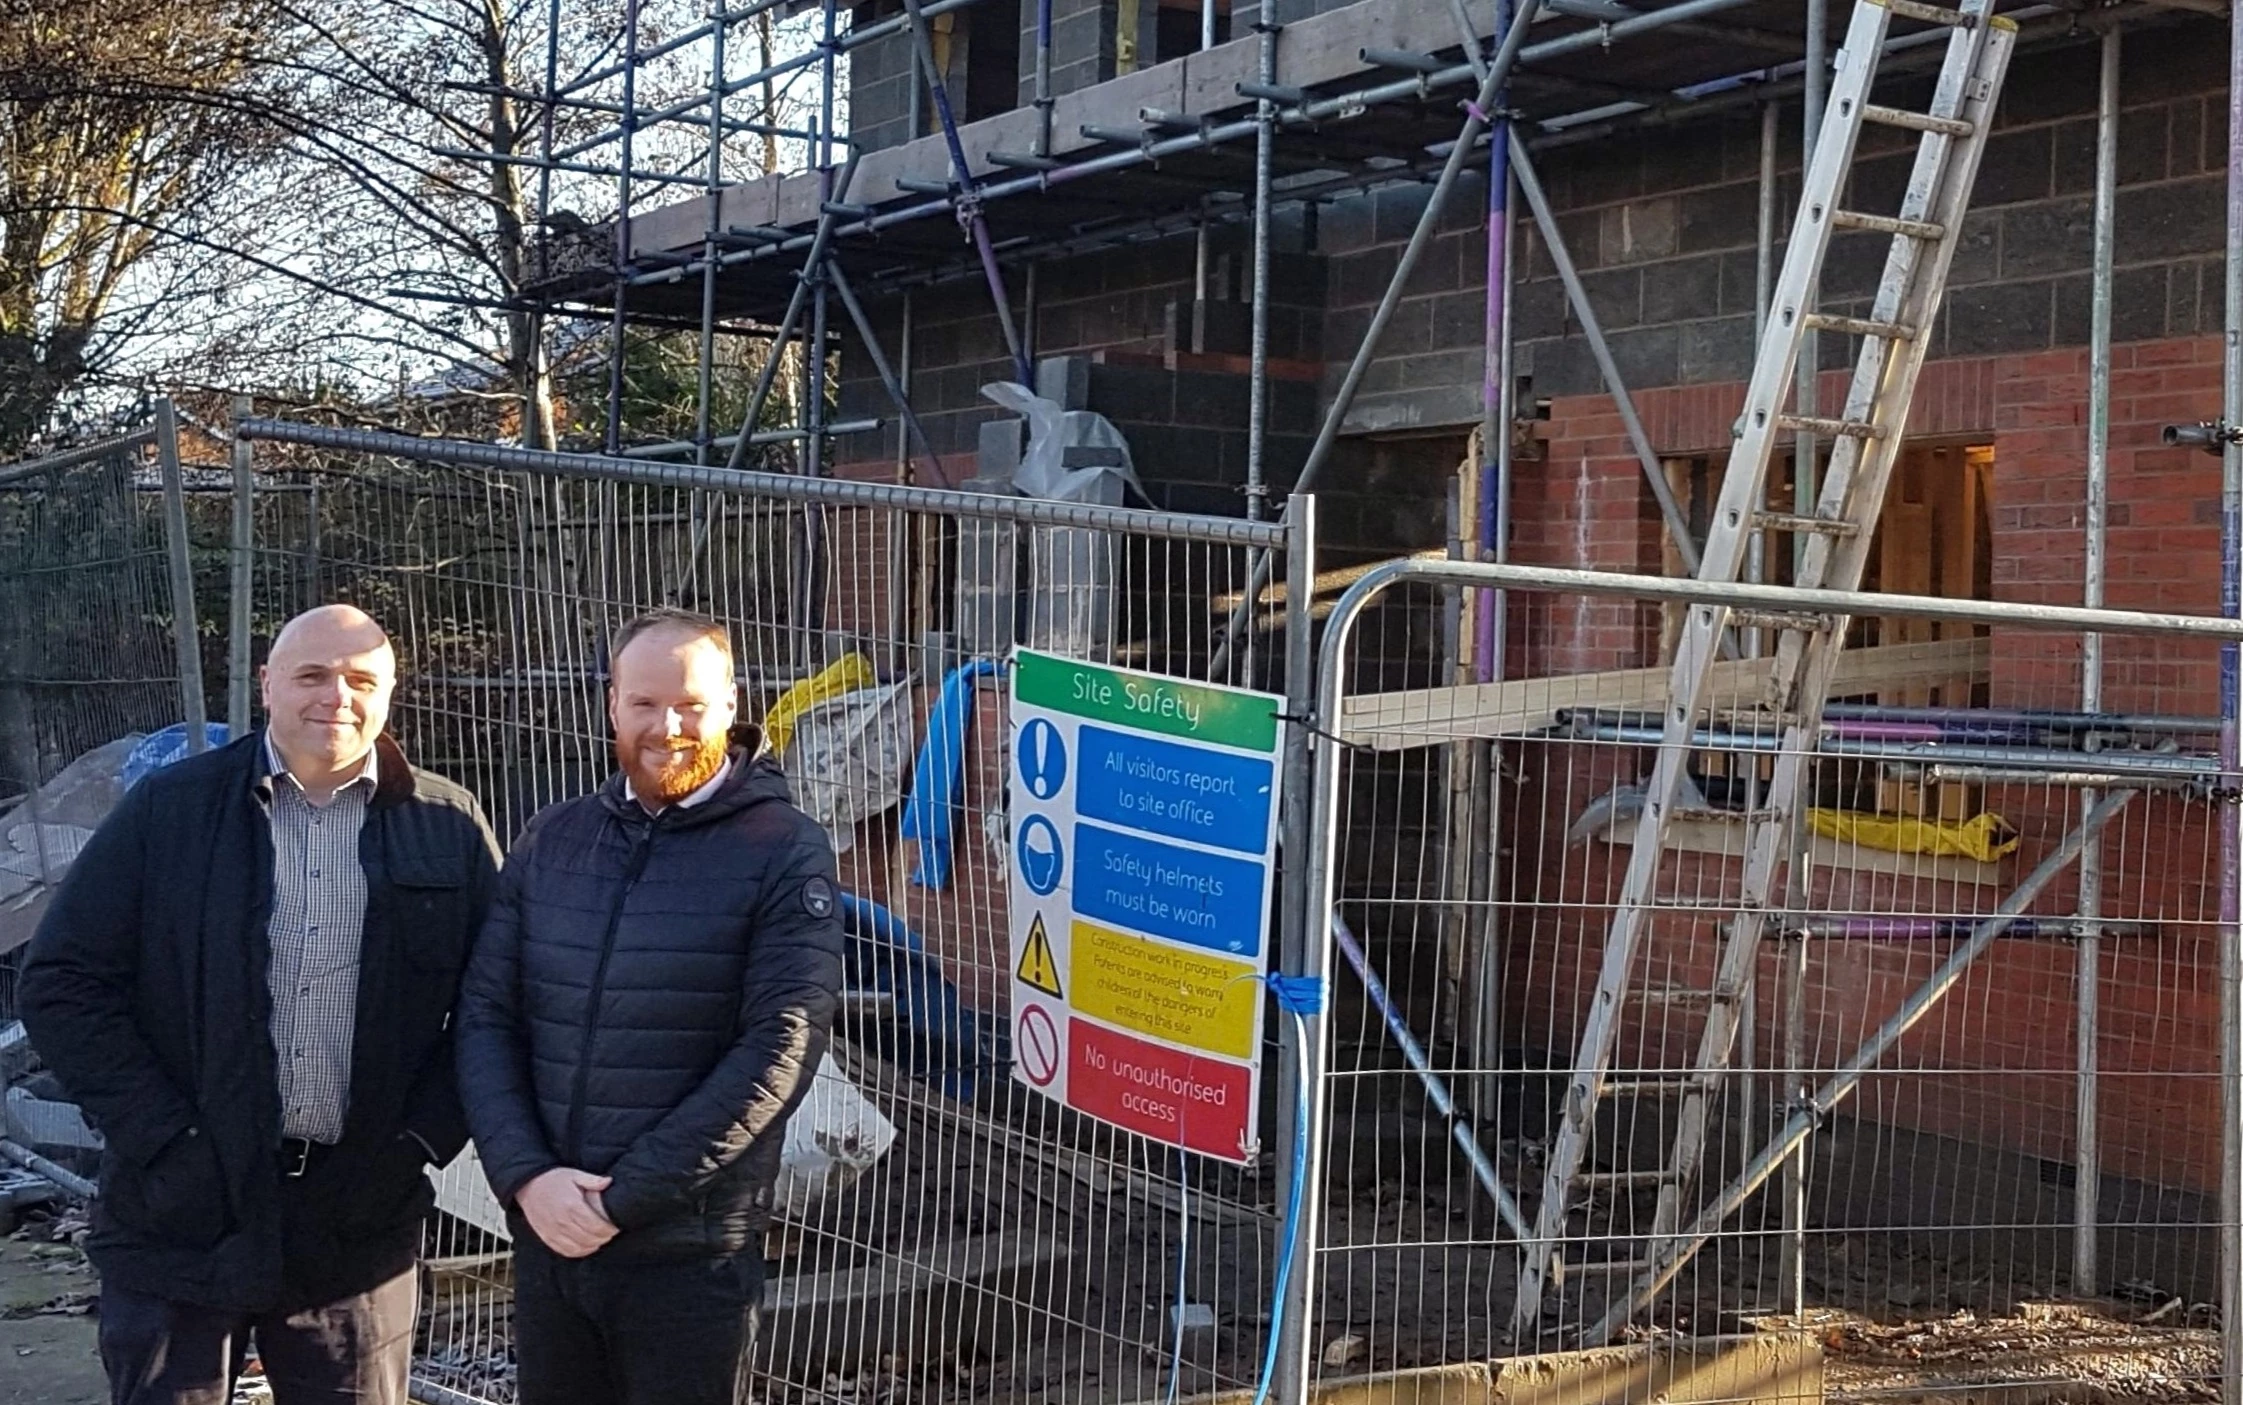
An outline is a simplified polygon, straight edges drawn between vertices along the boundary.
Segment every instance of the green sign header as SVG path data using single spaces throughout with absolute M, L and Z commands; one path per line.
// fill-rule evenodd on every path
M 1020 648 L 1014 657 L 1013 693 L 1020 702 L 1116 726 L 1267 753 L 1275 750 L 1280 699 L 1270 695 L 1091 664 Z

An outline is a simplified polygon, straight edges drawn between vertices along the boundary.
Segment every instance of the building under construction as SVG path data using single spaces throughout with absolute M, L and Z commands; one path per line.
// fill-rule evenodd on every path
M 236 441 L 235 599 L 277 573 L 308 598 L 380 589 L 438 639 L 400 724 L 474 783 L 503 827 L 597 773 L 602 626 L 637 604 L 685 599 L 740 623 L 749 684 L 788 708 L 858 707 L 821 745 L 853 769 L 845 785 L 788 756 L 839 845 L 864 969 L 841 1064 L 887 1128 L 841 1190 L 781 1217 L 766 1364 L 774 1398 L 1125 1401 L 1252 1386 L 1289 1402 L 1346 1377 L 1421 1370 L 1387 1396 L 1760 1400 L 2093 1387 L 2111 1399 L 2243 1401 L 2243 1000 L 2234 609 L 2243 507 L 2230 51 L 2222 0 L 1949 7 L 1916 0 L 902 0 L 754 0 L 655 38 L 627 4 L 610 65 L 525 98 L 549 134 L 536 188 L 606 221 L 548 219 L 530 312 L 608 328 L 615 367 L 603 454 L 567 455 L 249 420 Z M 1014 1066 L 1004 662 L 1017 644 L 1285 695 L 1289 737 L 1275 972 L 1317 983 L 1272 1003 L 1258 1154 L 1225 1166 L 1051 1110 Z M 502 1223 L 453 1183 L 422 1384 L 432 1399 L 506 1400 Z M 656 332 L 697 341 L 694 436 L 646 443 L 623 412 L 629 346 Z M 786 173 L 724 178 L 747 141 L 793 154 Z M 656 69 L 706 75 L 682 101 L 636 96 Z M 726 105 L 784 82 L 797 96 L 748 122 Z M 720 347 L 757 343 L 744 411 Z M 247 678 L 250 616 L 237 604 L 232 676 Z M 795 47 L 738 37 L 776 15 Z

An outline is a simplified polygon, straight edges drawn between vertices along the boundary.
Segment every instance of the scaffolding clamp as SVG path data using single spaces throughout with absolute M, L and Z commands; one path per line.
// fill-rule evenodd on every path
M 2161 431 L 2162 442 L 2169 446 L 2195 445 L 2216 456 L 2220 455 L 2227 445 L 2243 443 L 2243 428 L 2218 419 L 2191 424 L 2165 425 Z

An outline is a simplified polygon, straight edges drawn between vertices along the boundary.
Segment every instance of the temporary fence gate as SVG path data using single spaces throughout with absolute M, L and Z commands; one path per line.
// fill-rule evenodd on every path
M 507 839 L 542 805 L 592 789 L 612 768 L 605 715 L 606 639 L 637 611 L 669 603 L 700 609 L 728 623 L 739 652 L 745 717 L 760 718 L 802 804 L 836 839 L 850 935 L 850 990 L 833 1058 L 791 1130 L 773 1231 L 760 1400 L 1146 1400 L 1255 1384 L 1262 1374 L 1298 1083 L 1271 1051 L 1254 1155 L 1242 1167 L 1181 1153 L 1061 1108 L 1014 1077 L 1008 1010 L 1014 992 L 1057 979 L 1008 944 L 1007 663 L 1015 644 L 1101 667 L 1204 679 L 1216 636 L 1262 556 L 1302 588 L 1270 613 L 1226 682 L 1306 698 L 1307 532 L 1274 524 L 431 441 L 252 420 L 254 492 L 236 573 L 260 637 L 297 607 L 334 598 L 367 607 L 398 639 L 403 670 L 391 727 L 415 762 L 469 783 Z M 444 1173 L 442 1235 L 432 1254 L 417 1389 L 432 1400 L 511 1399 L 505 1223 L 466 1160 Z M 1305 800 L 1305 731 L 1288 753 L 1294 800 Z M 1267 644 L 1289 613 L 1301 645 L 1289 660 Z
M 1319 670 L 1310 907 L 1331 921 L 1319 964 L 1333 1013 L 1311 1021 L 1309 1050 L 1321 1067 L 1309 1184 L 1314 1258 L 1291 1307 L 1313 1321 L 1302 1377 L 1598 1347 L 1619 1352 L 1638 1395 L 1689 1375 L 1724 1399 L 1828 1393 L 1853 1398 L 2083 1382 L 2213 1399 L 2239 1325 L 2218 1284 L 2239 1169 L 2222 1147 L 2237 1089 L 2229 932 L 2219 926 L 2222 829 L 2235 824 L 2235 791 L 2217 756 L 2218 656 L 2243 622 L 1412 560 L 1385 565 L 1352 585 L 1327 619 Z M 1798 761 L 1809 778 L 1764 942 L 1733 1003 L 1744 1015 L 1734 1044 L 1705 1061 L 1706 990 L 1739 890 L 1744 833 L 1783 743 L 1764 713 L 1776 661 L 1742 650 L 1708 677 L 1715 720 L 1692 735 L 1616 1047 L 1604 1072 L 1595 1153 L 1555 1240 L 1532 1243 L 1547 1155 L 1558 1130 L 1668 704 L 1666 659 L 1688 610 L 1698 607 L 1827 616 L 1846 637 L 1823 723 Z M 1508 619 L 1511 680 L 1445 677 L 1435 622 L 1458 590 Z M 1669 1171 L 1677 1085 L 1699 1087 L 1711 1112 L 1702 1174 L 1679 1186 Z M 1531 1249 L 1558 1275 L 1517 1336 L 1519 1268 Z M 2081 638 L 2101 641 L 2104 709 L 2078 711 Z
M 13 1018 L 13 962 L 64 869 L 107 810 L 132 739 L 203 715 L 201 662 L 176 424 L 169 402 L 158 402 L 151 426 L 117 438 L 0 467 L 0 1022 Z M 200 749 L 204 737 L 181 734 L 181 747 Z
M 2237 1173 L 2222 1145 L 2235 1113 L 2233 938 L 2216 920 L 2235 789 L 2210 750 L 2217 651 L 2243 628 L 2218 621 L 1974 602 L 1846 594 L 1419 561 L 1345 574 L 1310 687 L 1311 504 L 1276 525 L 558 455 L 256 422 L 240 440 L 232 675 L 246 681 L 251 639 L 313 600 L 354 599 L 393 628 L 406 664 L 393 727 L 418 760 L 474 784 L 503 833 L 605 774 L 604 639 L 646 605 L 690 604 L 732 624 L 748 689 L 804 802 L 843 846 L 852 978 L 838 1054 L 790 1136 L 761 1361 L 766 1400 L 1139 1399 L 1267 1383 L 1279 1401 L 1363 1372 L 1617 1349 L 1621 1396 L 1649 1397 L 1688 1375 L 1699 1398 L 1914 1394 L 2083 1379 L 2210 1394 L 2240 1327 L 2217 1285 Z M 1237 1169 L 1102 1126 L 1019 1086 L 1006 1006 L 1044 975 L 1008 942 L 1008 732 L 1001 669 L 1015 644 L 1104 667 L 1270 689 L 1286 696 L 1278 974 L 1311 979 L 1273 1000 L 1258 1156 Z M 1753 719 L 1770 666 L 1744 646 L 1708 682 L 1724 713 L 1695 734 L 1593 1146 L 1533 1331 L 1515 1335 L 1518 1281 L 1662 707 L 1671 642 L 1690 604 L 1833 616 L 1849 641 L 1807 767 L 1813 787 L 1730 1050 L 1704 1062 L 1702 993 L 1736 888 L 1738 837 L 1781 742 Z M 132 441 L 0 480 L 0 517 L 20 542 L 0 564 L 12 661 L 34 621 L 78 616 L 121 591 L 109 640 L 139 652 L 30 682 L 140 700 L 128 731 L 170 722 L 195 661 L 176 473 Z M 506 1227 L 467 1162 L 446 1172 L 417 1387 L 431 1401 L 510 1399 Z M 1511 680 L 1454 677 L 1440 627 L 1457 592 L 1505 612 Z M 1675 1188 L 1661 1092 L 1701 1078 L 1711 1127 L 1699 1176 Z M 2076 640 L 2096 636 L 2107 675 L 2102 710 L 2078 712 Z M 1236 671 L 1205 677 L 1239 611 L 1257 616 Z M 1251 597 L 1245 585 L 1282 554 L 1287 587 Z M 38 697 L 48 728 L 87 712 Z

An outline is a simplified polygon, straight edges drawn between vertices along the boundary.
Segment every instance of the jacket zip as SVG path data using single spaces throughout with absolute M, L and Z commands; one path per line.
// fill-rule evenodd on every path
M 626 863 L 625 873 L 610 908 L 591 985 L 573 1086 L 567 1125 L 567 1163 L 581 1169 L 583 1156 L 583 1120 L 587 1101 L 592 1052 L 599 1019 L 599 1014 L 625 901 L 647 864 L 656 825 L 651 820 L 635 841 Z

